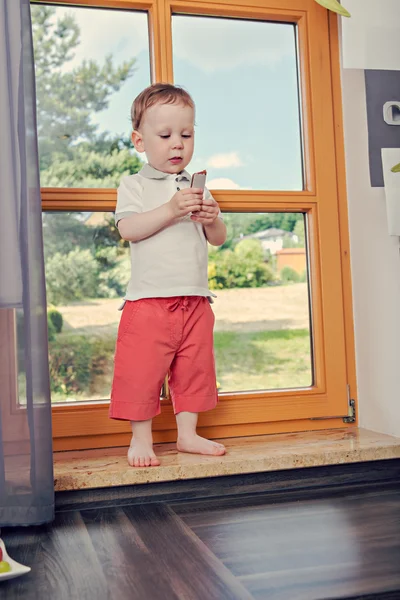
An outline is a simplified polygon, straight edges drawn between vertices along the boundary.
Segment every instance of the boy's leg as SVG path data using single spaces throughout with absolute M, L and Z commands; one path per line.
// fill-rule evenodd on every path
M 173 358 L 175 350 L 170 342 L 170 330 L 169 323 L 165 316 L 166 311 L 157 299 L 147 299 L 126 303 L 121 319 L 117 339 L 113 381 L 109 414 L 111 418 L 131 421 L 133 437 L 128 452 L 128 461 L 131 466 L 156 466 L 160 464 L 153 451 L 151 424 L 153 418 L 160 413 L 160 390 Z
M 198 413 L 216 408 L 217 398 L 215 365 L 213 349 L 213 337 L 214 315 L 207 298 L 192 297 L 186 299 L 181 316 L 183 320 L 182 340 L 171 366 L 169 382 L 178 428 L 178 439 L 177 446 L 179 451 L 202 454 L 221 455 L 225 453 L 225 449 L 223 445 L 205 439 L 197 435 L 196 430 Z
M 183 452 L 199 454 L 220 456 L 225 454 L 226 450 L 222 444 L 203 438 L 196 433 L 196 429 L 198 417 L 198 413 L 193 413 L 182 411 L 176 417 L 178 432 L 177 447 L 178 451 Z
M 128 452 L 128 463 L 133 467 L 139 467 L 160 466 L 160 461 L 156 456 L 153 449 L 152 424 L 152 419 L 145 421 L 131 421 L 132 431 L 132 440 Z

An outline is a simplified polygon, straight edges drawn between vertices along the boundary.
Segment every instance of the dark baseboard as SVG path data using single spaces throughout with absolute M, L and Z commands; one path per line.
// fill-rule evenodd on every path
M 218 498 L 237 497 L 245 494 L 249 496 L 263 496 L 263 502 L 279 502 L 321 498 L 327 495 L 331 496 L 378 490 L 382 488 L 400 488 L 400 459 L 376 461 L 278 471 L 178 481 L 95 489 L 56 492 L 56 510 L 60 511 L 128 505 L 161 502 L 174 503 L 193 500 L 211 500 L 218 503 Z

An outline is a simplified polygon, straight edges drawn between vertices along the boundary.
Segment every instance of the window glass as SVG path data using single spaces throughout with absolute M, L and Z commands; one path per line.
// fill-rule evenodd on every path
M 215 346 L 219 392 L 291 388 L 310 386 L 313 380 L 305 223 L 304 215 L 294 213 L 224 214 L 228 230 L 227 243 L 221 248 L 209 248 L 209 286 L 217 296 L 213 306 L 216 315 Z M 50 370 L 52 402 L 109 399 L 112 379 L 114 350 L 120 315 L 119 309 L 130 275 L 129 245 L 121 240 L 111 213 L 47 213 L 43 215 L 44 244 L 48 309 Z
M 234 19 L 174 15 L 173 20 L 173 62 L 175 83 L 182 85 L 192 94 L 196 104 L 196 146 L 193 170 L 208 169 L 208 186 L 212 189 L 303 190 L 303 174 L 301 144 L 300 111 L 297 60 L 296 27 L 290 24 Z
M 305 227 L 305 216 L 301 213 L 286 213 L 242 214 L 224 214 L 228 230 L 228 240 L 222 248 L 211 250 L 209 256 L 209 276 L 210 286 L 218 296 L 213 306 L 216 316 L 215 332 L 214 337 L 218 384 L 220 392 L 230 392 L 294 388 L 310 386 L 313 382 L 313 373 L 308 272 Z
M 123 175 L 139 171 L 140 160 L 130 141 L 131 128 L 130 107 L 135 96 L 150 83 L 150 67 L 147 13 L 98 8 L 55 6 L 32 4 L 32 9 L 37 101 L 37 117 L 41 183 L 42 187 L 115 188 Z

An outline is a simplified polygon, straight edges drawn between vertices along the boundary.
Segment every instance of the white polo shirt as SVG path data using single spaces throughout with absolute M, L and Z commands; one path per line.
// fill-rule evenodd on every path
M 134 300 L 145 298 L 183 296 L 215 296 L 208 288 L 208 247 L 202 224 L 194 223 L 189 214 L 151 236 L 138 242 L 130 242 L 131 266 L 131 275 L 125 299 Z M 178 190 L 190 187 L 190 175 L 184 170 L 178 175 L 168 174 L 157 170 L 147 164 L 138 173 L 122 178 L 117 193 L 117 203 L 115 217 L 116 225 L 122 219 L 136 213 L 140 213 L 152 210 L 168 202 Z M 204 198 L 212 198 L 210 192 L 206 189 Z

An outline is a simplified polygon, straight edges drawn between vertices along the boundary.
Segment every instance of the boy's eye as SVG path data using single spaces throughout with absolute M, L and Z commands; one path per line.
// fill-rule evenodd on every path
M 186 139 L 193 137 L 190 135 L 192 134 L 182 134 L 182 137 Z
M 170 137 L 170 135 L 168 134 L 161 134 L 160 136 L 161 138 L 166 139 Z

